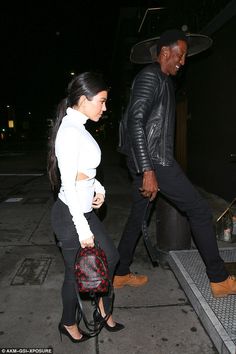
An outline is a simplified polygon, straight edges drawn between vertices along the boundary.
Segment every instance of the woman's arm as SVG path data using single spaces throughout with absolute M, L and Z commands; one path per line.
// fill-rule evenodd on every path
M 61 182 L 62 186 L 65 196 L 67 205 L 69 209 L 79 237 L 80 242 L 89 238 L 93 236 L 88 223 L 80 207 L 78 196 L 76 190 L 76 184 L 77 164 L 80 151 L 80 143 L 79 134 L 77 130 L 71 127 L 63 129 L 63 132 L 59 132 L 56 141 L 56 154 L 58 162 L 58 166 L 60 171 L 61 177 Z

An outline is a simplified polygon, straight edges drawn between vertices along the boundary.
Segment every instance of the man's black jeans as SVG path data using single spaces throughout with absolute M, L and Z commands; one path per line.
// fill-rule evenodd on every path
M 189 221 L 195 243 L 205 264 L 208 277 L 211 282 L 217 282 L 224 281 L 228 276 L 224 263 L 220 256 L 213 225 L 212 215 L 209 207 L 207 203 L 193 186 L 175 160 L 172 166 L 155 165 L 155 170 L 161 194 L 174 204 L 179 210 L 185 213 Z M 148 198 L 144 198 L 140 193 L 139 189 L 142 185 L 142 175 L 137 175 L 134 168 L 133 162 L 127 158 L 127 165 L 133 179 L 133 184 L 132 195 L 133 199 L 130 213 L 118 247 L 120 258 L 120 262 L 116 271 L 116 275 L 127 275 L 130 271 L 129 267 L 132 262 L 135 249 L 141 233 L 142 223 L 145 217 L 146 210 L 149 202 L 151 208 Z
M 65 204 L 58 198 L 52 207 L 51 220 L 52 226 L 58 240 L 61 248 L 65 266 L 65 275 L 62 290 L 63 313 L 62 314 L 61 323 L 65 325 L 75 325 L 76 319 L 77 297 L 75 289 L 75 285 L 74 264 L 76 255 L 80 246 L 79 240 L 68 206 Z M 112 241 L 108 235 L 103 225 L 94 212 L 84 214 L 87 220 L 96 240 L 104 251 L 106 255 L 108 263 L 109 275 L 110 279 L 112 280 L 115 268 L 119 259 L 119 254 Z M 103 296 L 103 301 L 105 312 L 108 313 L 112 305 L 112 298 L 111 294 Z

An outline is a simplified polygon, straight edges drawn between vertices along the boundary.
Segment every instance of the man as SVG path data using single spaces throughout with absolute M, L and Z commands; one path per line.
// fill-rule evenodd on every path
M 141 232 L 142 223 L 147 214 L 147 210 L 159 191 L 180 210 L 186 213 L 190 224 L 195 242 L 206 267 L 206 272 L 209 279 L 213 296 L 218 297 L 236 294 L 236 279 L 228 274 L 223 261 L 220 256 L 212 222 L 212 217 L 209 207 L 187 178 L 173 157 L 175 114 L 175 94 L 171 77 L 177 74 L 180 68 L 184 65 L 188 47 L 188 39 L 181 30 L 168 30 L 161 35 L 157 45 L 157 58 L 156 62 L 145 67 L 136 75 L 131 90 L 130 100 L 120 127 L 120 151 L 127 155 L 127 165 L 133 179 L 133 202 L 130 214 L 118 247 L 120 255 L 120 262 L 114 278 L 114 288 L 120 288 L 125 285 L 134 286 L 143 286 L 148 280 L 147 276 L 132 274 L 129 267 L 132 262 L 135 248 Z

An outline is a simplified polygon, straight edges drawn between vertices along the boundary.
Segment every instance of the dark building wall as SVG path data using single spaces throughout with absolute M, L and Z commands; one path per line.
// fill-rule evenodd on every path
M 213 40 L 213 44 L 211 49 L 188 60 L 187 71 L 188 120 L 188 175 L 193 182 L 210 192 L 214 193 L 230 201 L 236 196 L 236 159 L 229 158 L 231 153 L 236 154 L 236 36 L 236 17 L 234 16 L 229 22 L 211 36 Z

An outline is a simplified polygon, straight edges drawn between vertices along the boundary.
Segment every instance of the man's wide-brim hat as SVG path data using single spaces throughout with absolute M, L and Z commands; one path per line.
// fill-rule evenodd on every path
M 155 37 L 148 39 L 144 40 L 136 44 L 131 48 L 130 59 L 131 63 L 141 64 L 145 64 L 152 63 L 156 58 L 156 51 L 158 43 L 160 37 Z M 199 34 L 195 34 L 185 33 L 188 40 L 188 51 L 187 56 L 190 57 L 197 54 L 202 52 L 209 48 L 212 44 L 212 39 L 205 35 Z

